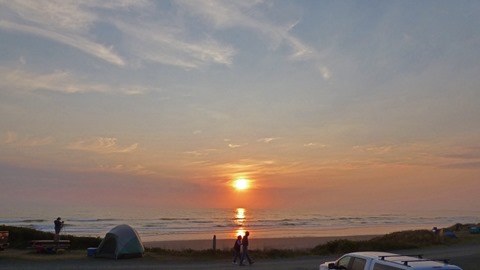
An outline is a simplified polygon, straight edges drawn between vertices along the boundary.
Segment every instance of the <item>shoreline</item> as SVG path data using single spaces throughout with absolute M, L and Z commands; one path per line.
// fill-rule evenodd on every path
M 324 244 L 330 241 L 341 239 L 345 239 L 355 241 L 365 241 L 381 235 L 377 234 L 375 235 L 361 235 L 339 236 L 304 237 L 265 238 L 259 238 L 249 237 L 251 249 L 309 249 L 321 244 Z M 189 249 L 194 250 L 202 250 L 213 249 L 213 237 L 209 240 L 176 240 L 154 241 L 145 241 L 143 243 L 146 248 L 158 248 L 176 250 L 185 250 Z M 216 249 L 221 250 L 228 249 L 226 250 L 232 249 L 235 239 L 216 239 Z

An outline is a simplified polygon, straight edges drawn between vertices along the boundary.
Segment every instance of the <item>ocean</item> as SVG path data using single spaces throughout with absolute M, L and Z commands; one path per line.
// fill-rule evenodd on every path
M 275 210 L 236 208 L 232 209 L 170 209 L 148 208 L 107 208 L 103 207 L 87 208 L 78 207 L 76 208 L 47 208 L 13 209 L 9 208 L 1 209 L 0 218 L 0 224 L 32 228 L 43 231 L 54 232 L 53 222 L 57 217 L 61 217 L 65 223 L 63 235 L 103 237 L 111 229 L 117 225 L 128 224 L 137 230 L 144 242 L 151 241 L 192 240 L 211 239 L 214 234 L 219 239 L 233 239 L 247 230 L 251 232 L 252 238 L 275 238 L 368 235 L 383 234 L 401 230 L 441 228 L 459 223 L 480 223 L 480 213 L 461 213 L 457 211 L 429 213 L 362 213 L 358 212 L 344 213 L 325 213 L 321 211 L 303 210 Z

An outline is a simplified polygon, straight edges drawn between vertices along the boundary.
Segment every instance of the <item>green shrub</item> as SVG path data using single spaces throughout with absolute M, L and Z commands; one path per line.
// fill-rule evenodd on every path
M 441 243 L 442 238 L 428 230 L 413 230 L 411 231 L 404 231 L 391 233 L 383 236 L 377 237 L 368 241 L 372 249 L 379 250 L 387 250 L 404 249 L 417 248 L 439 244 Z
M 361 246 L 363 242 L 361 241 L 353 241 L 345 239 L 340 239 L 336 240 L 330 241 L 325 244 L 316 246 L 312 249 L 312 253 L 315 254 L 332 254 L 345 253 L 354 252 L 360 250 Z
M 328 242 L 325 244 L 317 246 L 312 249 L 312 253 L 320 255 L 327 254 L 337 254 L 361 251 L 375 250 L 376 251 L 388 251 L 402 249 L 407 249 L 424 247 L 443 243 L 444 239 L 441 237 L 428 230 L 416 230 L 412 231 L 404 231 L 391 233 L 383 236 L 377 237 L 367 241 L 352 241 L 345 239 L 341 239 Z
M 0 225 L 0 231 L 9 231 L 9 238 L 10 248 L 23 249 L 28 248 L 32 240 L 54 240 L 54 234 L 52 233 L 40 231 L 34 229 L 21 227 L 10 226 Z M 62 235 L 62 239 L 66 239 L 70 240 L 71 248 L 74 249 L 85 249 L 89 247 L 96 247 L 101 243 L 101 238 L 87 237 L 77 237 L 69 235 Z

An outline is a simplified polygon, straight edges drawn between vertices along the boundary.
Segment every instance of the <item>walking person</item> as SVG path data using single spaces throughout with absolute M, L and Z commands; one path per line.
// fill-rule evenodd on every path
M 245 258 L 247 259 L 250 265 L 251 265 L 254 263 L 249 256 L 248 251 L 249 240 L 248 239 L 249 233 L 250 232 L 246 231 L 244 236 L 242 240 L 242 254 L 240 262 L 240 266 L 243 266 Z
M 233 249 L 234 253 L 233 261 L 232 264 L 236 264 L 237 259 L 241 260 L 241 254 L 242 236 L 240 235 L 238 235 L 237 239 L 235 241 Z M 240 262 L 241 264 L 241 261 Z
M 54 222 L 55 233 L 54 240 L 54 241 L 58 242 L 60 239 L 60 232 L 62 229 L 64 225 L 64 220 L 63 222 L 59 216 Z

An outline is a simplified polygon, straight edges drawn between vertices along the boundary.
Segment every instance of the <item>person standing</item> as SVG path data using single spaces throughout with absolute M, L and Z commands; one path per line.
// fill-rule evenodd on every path
M 241 254 L 242 236 L 240 235 L 238 235 L 237 239 L 235 241 L 233 249 L 234 253 L 233 264 L 236 264 L 237 258 L 240 260 L 241 258 Z
M 245 264 L 243 263 L 246 257 L 248 261 L 251 266 L 253 263 L 253 262 L 249 256 L 248 251 L 249 239 L 248 241 L 249 233 L 250 232 L 246 231 L 244 236 L 242 240 L 242 254 L 240 262 L 241 267 L 242 266 Z
M 59 241 L 60 239 L 60 232 L 63 227 L 64 223 L 64 220 L 63 222 L 59 216 L 54 222 L 55 233 L 54 240 L 55 241 Z

